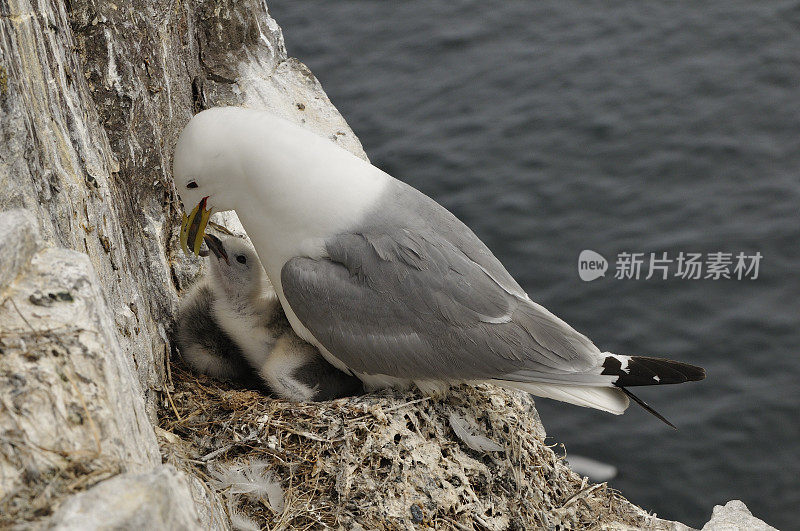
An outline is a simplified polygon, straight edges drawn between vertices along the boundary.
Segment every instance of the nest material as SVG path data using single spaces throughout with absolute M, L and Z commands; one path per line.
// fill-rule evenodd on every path
M 248 498 L 237 499 L 235 511 L 270 529 L 315 529 L 323 527 L 354 529 L 414 529 L 428 527 L 447 529 L 596 529 L 644 527 L 651 518 L 605 484 L 591 484 L 576 474 L 545 444 L 543 431 L 529 395 L 488 385 L 456 387 L 443 397 L 433 398 L 416 393 L 385 392 L 321 403 L 295 403 L 273 399 L 253 391 L 233 389 L 223 383 L 189 373 L 173 364 L 173 391 L 166 394 L 159 424 L 166 433 L 163 449 L 167 460 L 207 480 L 217 466 L 268 460 L 283 487 L 285 503 L 282 513 L 272 511 L 268 502 L 258 503 Z M 475 452 L 457 437 L 449 419 L 454 413 L 476 429 L 477 436 L 485 436 L 504 448 L 499 452 Z

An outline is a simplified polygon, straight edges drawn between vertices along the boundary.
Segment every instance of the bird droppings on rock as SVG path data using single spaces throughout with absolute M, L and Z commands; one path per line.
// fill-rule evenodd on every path
M 257 463 L 263 468 L 268 467 L 284 491 L 283 511 L 276 511 L 268 500 L 257 501 L 251 496 L 240 496 L 227 509 L 237 518 L 244 518 L 271 529 L 300 529 L 324 526 L 351 528 L 358 523 L 366 529 L 412 529 L 426 526 L 461 529 L 516 529 L 552 528 L 567 529 L 639 527 L 656 521 L 605 484 L 592 485 L 569 469 L 563 459 L 544 443 L 544 431 L 529 395 L 488 385 L 462 386 L 437 399 L 410 392 L 384 391 L 359 397 L 319 403 L 295 403 L 269 398 L 254 391 L 234 389 L 210 378 L 191 374 L 176 361 L 171 368 L 173 383 L 164 395 L 160 416 L 162 452 L 165 460 L 202 478 L 220 478 L 219 470 L 242 470 L 242 463 Z M 473 450 L 458 438 L 451 426 L 450 417 L 455 414 L 473 428 L 473 434 L 496 442 L 504 450 L 489 453 Z

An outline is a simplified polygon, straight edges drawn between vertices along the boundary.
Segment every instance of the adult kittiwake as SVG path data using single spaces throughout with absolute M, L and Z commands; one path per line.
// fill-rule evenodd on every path
M 235 210 L 253 242 L 294 331 L 316 346 L 330 363 L 359 377 L 370 388 L 415 384 L 426 391 L 464 382 L 490 382 L 573 404 L 621 415 L 629 404 L 629 386 L 679 383 L 704 379 L 704 369 L 672 360 L 602 352 L 586 337 L 531 299 L 475 234 L 447 210 L 422 193 L 341 148 L 333 142 L 267 112 L 229 107 L 205 110 L 191 119 L 179 138 L 174 159 L 174 178 L 184 206 L 191 209 L 181 227 L 181 246 L 197 253 L 211 210 Z

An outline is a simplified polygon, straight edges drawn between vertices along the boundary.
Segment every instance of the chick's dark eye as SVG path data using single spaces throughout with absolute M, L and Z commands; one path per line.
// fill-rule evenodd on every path
M 185 186 L 189 189 L 193 189 L 198 187 L 198 185 L 195 181 L 191 181 Z
M 243 255 L 238 255 L 236 258 L 237 262 L 242 263 L 240 264 L 245 264 L 246 262 L 247 261 L 245 256 Z

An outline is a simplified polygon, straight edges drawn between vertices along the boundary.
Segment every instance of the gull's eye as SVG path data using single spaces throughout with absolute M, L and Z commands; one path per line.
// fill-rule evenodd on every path
M 198 187 L 198 184 L 193 180 L 192 180 L 185 186 L 189 189 L 194 189 Z
M 244 255 L 237 255 L 236 259 L 237 261 L 238 262 L 242 264 L 246 264 L 246 256 Z

